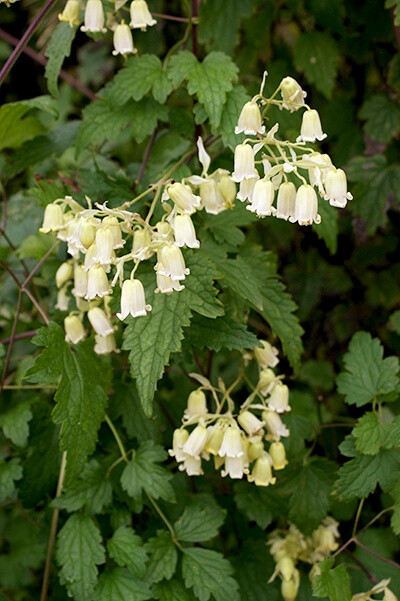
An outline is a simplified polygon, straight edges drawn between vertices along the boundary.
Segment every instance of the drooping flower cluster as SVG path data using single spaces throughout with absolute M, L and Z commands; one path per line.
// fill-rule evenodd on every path
M 318 210 L 318 195 L 335 207 L 344 208 L 352 196 L 347 189 L 347 179 L 344 171 L 335 167 L 328 155 L 317 152 L 305 143 L 325 140 L 318 112 L 305 104 L 306 94 L 292 77 L 285 77 L 270 98 L 264 97 L 263 90 L 265 81 L 264 77 L 260 92 L 249 102 L 244 105 L 234 133 L 255 137 L 246 139 L 235 147 L 233 181 L 238 182 L 240 187 L 237 199 L 248 203 L 246 208 L 261 217 L 272 216 L 302 225 L 318 224 L 321 220 Z M 277 139 L 278 123 L 267 131 L 263 121 L 267 111 L 272 104 L 291 112 L 304 109 L 300 134 L 294 142 Z M 274 98 L 281 92 L 282 100 Z M 261 177 L 257 165 L 264 171 Z M 260 159 L 255 158 L 262 151 Z
M 221 475 L 240 480 L 245 475 L 249 482 L 254 482 L 258 486 L 267 486 L 276 482 L 275 472 L 284 469 L 287 464 L 285 449 L 281 439 L 290 435 L 281 418 L 281 414 L 290 410 L 289 401 L 289 390 L 281 381 L 282 376 L 277 376 L 272 369 L 278 364 L 277 350 L 266 341 L 262 341 L 262 347 L 255 349 L 254 358 L 259 366 L 259 381 L 236 415 L 234 402 L 231 397 L 231 393 L 241 381 L 241 376 L 228 389 L 220 379 L 218 388 L 213 387 L 209 381 L 202 376 L 196 375 L 202 386 L 189 395 L 181 427 L 174 432 L 172 448 L 169 452 L 179 464 L 179 469 L 192 476 L 203 474 L 202 461 L 208 461 L 213 458 L 215 469 L 221 469 Z M 217 406 L 214 413 L 209 411 L 206 392 L 211 394 L 212 402 Z
M 389 587 L 390 582 L 391 578 L 385 579 L 379 582 L 366 592 L 358 593 L 352 596 L 351 601 L 377 601 L 375 595 L 385 593 L 381 601 L 399 601 L 399 599 L 392 591 Z
M 313 565 L 314 567 L 310 574 L 312 578 L 317 563 L 327 557 L 338 548 L 339 533 L 337 528 L 338 524 L 333 518 L 328 516 L 309 536 L 305 536 L 295 525 L 291 524 L 287 530 L 275 530 L 268 536 L 268 545 L 270 545 L 270 551 L 276 563 L 274 572 L 269 580 L 271 583 L 278 575 L 281 580 L 281 593 L 284 601 L 296 601 L 300 583 L 300 574 L 296 565 L 300 561 Z
M 101 0 L 87 0 L 83 15 L 84 24 L 81 26 L 81 30 L 85 32 L 94 34 L 105 33 L 109 29 L 113 30 L 114 55 L 120 54 L 124 55 L 133 54 L 137 52 L 133 42 L 131 29 L 140 29 L 145 32 L 148 27 L 155 25 L 157 21 L 151 16 L 146 0 L 133 0 L 130 4 L 129 10 L 130 16 L 129 25 L 123 19 L 118 23 L 115 19 L 114 13 L 104 13 L 103 5 Z M 68 23 L 71 27 L 79 25 L 82 20 L 82 16 L 79 0 L 67 0 L 66 4 L 62 12 L 58 16 L 59 20 Z M 115 9 L 123 10 L 125 2 L 116 2 Z

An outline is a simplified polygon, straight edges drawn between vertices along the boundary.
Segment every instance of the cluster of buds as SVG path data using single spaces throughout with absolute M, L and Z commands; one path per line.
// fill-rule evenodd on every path
M 133 0 L 129 6 L 130 20 L 128 25 L 123 19 L 120 23 L 115 22 L 114 13 L 104 13 L 103 5 L 101 0 L 87 0 L 83 17 L 84 23 L 81 27 L 82 31 L 93 34 L 105 33 L 107 31 L 106 22 L 109 29 L 113 30 L 114 55 L 120 54 L 123 55 L 133 54 L 137 52 L 133 42 L 131 29 L 140 29 L 145 32 L 147 27 L 155 25 L 157 21 L 151 16 L 146 0 Z M 69 23 L 71 27 L 79 25 L 82 19 L 79 0 L 67 0 L 66 4 L 62 12 L 58 16 L 59 20 Z M 120 9 L 125 8 L 121 5 Z
M 287 530 L 276 530 L 271 533 L 268 538 L 271 553 L 276 563 L 274 572 L 269 580 L 271 583 L 278 575 L 281 580 L 281 593 L 284 601 L 296 601 L 300 583 L 300 573 L 296 566 L 299 561 L 313 565 L 309 578 L 314 578 L 318 570 L 317 563 L 327 557 L 338 548 L 338 523 L 331 517 L 327 517 L 309 536 L 305 536 L 295 525 L 291 524 Z
M 391 578 L 382 580 L 378 583 L 368 591 L 360 593 L 353 595 L 351 601 L 377 601 L 375 595 L 385 593 L 381 601 L 399 601 L 399 598 L 389 589 L 390 579 Z
M 197 374 L 192 374 L 203 385 L 189 395 L 182 421 L 182 427 L 174 431 L 172 449 L 168 452 L 180 464 L 179 469 L 191 476 L 203 474 L 202 461 L 209 461 L 213 457 L 215 469 L 221 469 L 221 475 L 240 480 L 245 475 L 249 482 L 254 482 L 256 486 L 267 486 L 276 482 L 276 476 L 272 473 L 284 469 L 287 464 L 285 448 L 280 438 L 289 436 L 289 431 L 281 420 L 281 414 L 290 410 L 288 387 L 281 382 L 282 376 L 276 376 L 272 368 L 278 364 L 277 350 L 266 341 L 262 341 L 262 347 L 255 349 L 254 358 L 260 367 L 258 383 L 240 408 L 239 413 L 235 414 L 235 404 L 231 397 L 232 390 L 242 381 L 241 375 L 228 389 L 220 378 L 216 389 L 207 379 Z M 216 406 L 215 414 L 209 411 L 206 394 L 208 390 Z
M 321 220 L 318 210 L 318 195 L 335 207 L 344 208 L 352 196 L 347 189 L 347 179 L 344 171 L 335 167 L 328 154 L 322 154 L 307 146 L 308 142 L 322 141 L 327 136 L 323 132 L 318 112 L 305 104 L 305 93 L 294 79 L 290 77 L 284 78 L 270 98 L 264 97 L 263 92 L 265 80 L 265 76 L 260 91 L 250 102 L 244 104 L 234 133 L 255 137 L 246 139 L 235 147 L 233 181 L 238 182 L 240 187 L 237 199 L 248 203 L 246 208 L 260 217 L 272 216 L 302 225 L 318 224 Z M 294 142 L 276 139 L 276 134 L 280 125 L 276 123 L 267 133 L 263 121 L 268 109 L 272 104 L 289 111 L 304 110 L 300 134 Z M 261 159 L 256 160 L 256 155 L 262 150 Z M 258 164 L 263 172 L 262 178 L 257 168 Z M 275 98 L 280 91 L 282 99 Z

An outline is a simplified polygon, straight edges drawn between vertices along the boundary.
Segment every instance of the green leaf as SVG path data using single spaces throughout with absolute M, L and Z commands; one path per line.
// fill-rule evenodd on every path
M 239 40 L 238 31 L 242 20 L 253 12 L 254 8 L 254 3 L 250 0 L 230 0 L 228 4 L 225 0 L 205 0 L 200 4 L 199 19 L 199 40 L 206 45 L 208 49 L 219 50 L 230 53 Z
M 391 526 L 394 533 L 398 536 L 400 535 L 400 502 L 396 502 L 393 513 L 391 517 Z
M 120 526 L 114 533 L 112 537 L 107 543 L 107 549 L 110 555 L 116 562 L 119 566 L 128 568 L 131 573 L 138 577 L 144 577 L 146 570 L 147 555 L 140 537 L 134 533 L 132 528 L 125 526 Z
M 335 254 L 337 250 L 338 223 L 339 213 L 336 208 L 329 205 L 326 201 L 318 198 L 319 207 L 318 211 L 321 216 L 321 222 L 319 225 L 313 224 L 312 227 L 320 239 L 324 241 L 331 254 Z
M 4 435 L 9 438 L 12 442 L 18 446 L 25 446 L 29 435 L 29 422 L 32 418 L 32 414 L 29 402 L 22 402 L 8 410 L 8 411 L 0 416 L 0 426 L 2 427 Z
M 400 335 L 400 310 L 396 310 L 390 315 L 388 327 L 393 330 L 396 334 Z
M 39 232 L 26 237 L 22 242 L 18 250 L 18 255 L 22 258 L 33 258 L 38 261 L 49 251 L 55 240 L 53 236 Z
M 4 104 L 0 108 L 0 150 L 7 148 L 15 148 L 19 146 L 27 140 L 31 139 L 43 131 L 43 126 L 37 118 L 26 114 L 35 109 L 51 114 L 56 117 L 58 114 L 58 110 L 54 100 L 49 96 L 40 96 L 33 99 Z
M 150 554 L 150 557 L 147 569 L 147 579 L 155 583 L 159 582 L 165 578 L 165 579 L 169 580 L 175 572 L 178 556 L 176 547 L 172 541 L 170 533 L 165 531 L 159 531 L 156 536 L 151 538 L 146 542 L 145 547 L 146 551 Z
M 198 348 L 206 348 L 218 351 L 224 348 L 231 350 L 251 349 L 259 345 L 257 337 L 247 330 L 246 326 L 237 322 L 236 320 L 223 316 L 216 319 L 208 319 L 201 316 L 194 316 L 189 329 L 185 331 L 185 338 L 189 343 Z
M 23 474 L 21 466 L 19 464 L 21 460 L 14 458 L 6 462 L 1 460 L 0 467 L 0 502 L 4 502 L 6 498 L 12 496 L 14 489 L 15 485 L 15 481 L 20 480 Z
M 314 84 L 317 89 L 328 98 L 331 98 L 337 71 L 339 59 L 340 55 L 335 41 L 329 34 L 316 31 L 312 31 L 300 35 L 294 47 L 294 62 L 297 69 L 304 73 L 309 83 Z
M 77 31 L 77 27 L 71 27 L 67 22 L 60 22 L 54 30 L 51 36 L 45 55 L 49 59 L 45 68 L 45 74 L 49 91 L 53 96 L 58 97 L 58 90 L 57 81 L 64 59 L 70 55 L 72 42 Z
M 356 445 L 356 449 L 362 453 L 369 455 L 376 455 L 385 442 L 385 429 L 383 424 L 379 420 L 378 416 L 372 412 L 367 412 L 359 419 L 352 433 L 356 440 L 355 445 Z
M 61 568 L 59 575 L 61 583 L 65 585 L 70 595 L 77 601 L 91 601 L 97 581 L 98 572 L 97 565 L 105 563 L 105 554 L 98 528 L 90 517 L 80 514 L 73 514 L 66 522 L 58 535 L 57 560 Z
M 273 520 L 273 515 L 271 509 L 271 494 L 268 490 L 262 489 L 259 487 L 250 488 L 246 483 L 236 483 L 234 487 L 235 489 L 235 502 L 238 508 L 245 514 L 249 521 L 254 521 L 261 529 L 265 530 Z
M 223 110 L 219 130 L 224 144 L 233 150 L 237 144 L 243 142 L 246 134 L 235 134 L 234 130 L 237 124 L 240 113 L 245 103 L 251 99 L 243 86 L 235 86 L 232 91 L 227 94 L 227 100 Z
M 103 419 L 107 398 L 106 391 L 108 387 L 108 371 L 104 369 L 104 364 L 94 352 L 92 341 L 86 341 L 72 348 L 65 342 L 65 334 L 62 328 L 51 321 L 47 328 L 41 328 L 33 340 L 34 344 L 45 347 L 41 354 L 37 357 L 33 366 L 27 373 L 26 377 L 30 382 L 44 384 L 52 384 L 58 381 L 58 386 L 55 396 L 56 405 L 53 411 L 53 421 L 61 426 L 60 433 L 60 445 L 62 450 L 67 452 L 67 473 L 69 481 L 81 471 L 86 459 L 94 450 L 100 425 Z
M 368 136 L 379 142 L 387 143 L 400 132 L 400 111 L 399 107 L 385 96 L 377 93 L 367 100 L 363 105 L 359 113 L 360 118 L 366 121 L 365 126 L 365 131 Z
M 84 468 L 78 480 L 76 480 L 69 486 L 65 488 L 61 496 L 57 498 L 53 501 L 53 506 L 70 512 L 79 510 L 84 507 L 91 513 L 101 513 L 105 507 L 111 503 L 112 497 L 112 487 L 110 482 L 105 476 L 105 471 L 96 460 L 91 460 Z
M 101 601 L 145 601 L 153 597 L 150 589 L 148 583 L 138 579 L 127 570 L 123 568 L 115 568 L 106 572 L 100 576 L 96 590 L 96 600 Z
M 378 338 L 373 339 L 368 332 L 357 332 L 350 341 L 349 350 L 344 356 L 344 366 L 346 371 L 341 373 L 337 378 L 338 391 L 345 396 L 346 403 L 362 406 L 374 400 L 383 400 L 382 396 L 391 393 L 397 388 L 399 381 L 397 375 L 399 368 L 399 363 L 397 357 L 388 357 L 383 360 L 383 348 Z
M 129 114 L 130 114 L 131 128 L 132 134 L 134 138 L 138 143 L 142 142 L 145 138 L 151 134 L 156 127 L 159 120 L 163 121 L 167 120 L 168 115 L 168 111 L 167 107 L 157 102 L 151 98 L 145 98 L 138 102 L 131 104 Z
M 220 243 L 225 243 L 230 246 L 237 247 L 244 243 L 245 239 L 245 234 L 240 227 L 248 225 L 257 221 L 258 219 L 254 213 L 247 211 L 243 203 L 236 203 L 232 209 L 224 211 L 218 215 L 204 214 L 203 216 L 205 220 L 206 228 L 210 229 L 216 241 Z
M 182 560 L 182 570 L 183 578 L 187 587 L 191 587 L 199 601 L 208 601 L 212 594 L 216 601 L 239 601 L 238 585 L 232 577 L 233 570 L 229 562 L 225 559 L 221 553 L 207 549 L 190 547 L 185 549 Z
M 125 104 L 128 100 L 132 99 L 136 101 L 141 100 L 151 89 L 154 99 L 158 102 L 164 104 L 172 89 L 172 85 L 168 79 L 166 71 L 162 67 L 162 62 L 158 57 L 152 54 L 144 54 L 144 55 L 132 57 L 127 62 L 125 68 L 119 70 L 113 80 L 107 91 L 107 96 L 111 103 L 119 105 Z
M 330 601 L 350 601 L 352 596 L 350 586 L 350 579 L 346 567 L 342 564 L 334 568 L 334 558 L 328 558 L 317 564 L 317 571 L 312 581 L 313 595 L 319 598 L 329 597 Z
M 204 505 L 193 505 L 186 508 L 179 520 L 174 524 L 174 528 L 177 539 L 184 542 L 203 542 L 211 539 L 217 536 L 219 530 L 225 519 L 226 512 L 217 506 L 213 505 L 208 506 Z
M 339 470 L 339 476 L 335 486 L 335 492 L 337 496 L 346 501 L 356 498 L 364 498 L 374 491 L 378 482 L 383 490 L 389 489 L 399 478 L 400 457 L 397 451 L 391 451 L 385 450 L 374 456 L 368 455 L 358 455 L 346 463 Z
M 226 101 L 226 93 L 232 90 L 233 84 L 237 79 L 237 73 L 238 69 L 229 56 L 221 52 L 210 52 L 201 64 L 194 55 L 190 51 L 185 50 L 173 56 L 169 63 L 168 76 L 175 87 L 179 86 L 185 78 L 188 82 L 188 91 L 190 95 L 195 95 L 199 103 L 203 105 L 213 127 L 217 127 L 220 122 L 222 113 L 222 109 Z
M 134 455 L 132 461 L 124 467 L 121 477 L 121 486 L 129 495 L 135 499 L 140 499 L 143 491 L 156 499 L 161 498 L 170 501 L 174 501 L 174 492 L 170 483 L 172 476 L 167 470 L 157 465 L 156 462 L 163 461 L 167 458 L 167 454 L 162 447 L 155 445 L 151 440 L 141 444 L 139 448 Z
M 155 598 L 160 601 L 194 601 L 195 599 L 191 592 L 192 591 L 187 590 L 181 582 L 173 579 L 174 580 L 164 581 L 154 586 L 155 594 Z
M 328 361 L 316 360 L 311 359 L 302 363 L 302 365 L 298 375 L 299 380 L 308 384 L 313 387 L 326 391 L 330 390 L 334 387 L 335 379 L 335 375 L 332 363 Z

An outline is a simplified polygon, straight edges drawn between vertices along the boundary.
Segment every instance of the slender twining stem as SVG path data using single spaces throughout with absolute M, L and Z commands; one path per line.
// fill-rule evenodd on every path
M 192 34 L 192 50 L 196 57 L 198 56 L 198 27 L 196 22 L 194 25 L 193 23 Z M 192 19 L 197 21 L 198 13 L 199 0 L 191 0 L 192 14 Z
M 48 590 L 52 558 L 56 536 L 59 514 L 59 509 L 55 508 L 53 511 L 50 529 L 46 559 L 44 572 L 41 592 L 40 601 L 46 601 L 48 594 Z M 62 455 L 57 487 L 56 492 L 56 498 L 60 496 L 62 491 L 64 482 L 67 457 L 65 450 Z
M 29 40 L 45 15 L 57 0 L 48 0 L 41 9 L 28 27 L 11 54 L 2 68 L 0 72 L 0 87 L 7 75 L 18 58 L 23 51 Z
M 49 389 L 57 389 L 57 385 L 44 385 L 38 384 L 40 385 L 5 385 L 2 387 L 3 389 L 18 390 Z
M 153 132 L 146 147 L 143 157 L 143 159 L 140 166 L 139 171 L 137 178 L 137 182 L 140 183 L 143 177 L 149 158 L 152 146 L 153 146 L 157 133 L 157 126 L 153 131 Z
M 357 532 L 358 525 L 361 515 L 363 507 L 365 500 L 365 498 L 362 498 L 360 501 L 357 511 L 355 520 L 352 533 L 352 536 L 355 537 Z
M 189 18 L 176 16 L 159 13 L 152 12 L 152 15 L 161 19 L 174 21 L 179 22 L 187 23 L 191 20 Z
M 177 538 L 173 527 L 153 497 L 148 494 L 146 495 L 154 507 L 164 523 L 167 527 L 171 535 L 171 538 L 174 544 L 183 552 L 185 552 L 185 550 L 179 542 Z
M 36 335 L 37 330 L 30 330 L 30 331 L 19 333 L 14 336 L 13 340 L 19 340 L 23 339 L 30 338 Z M 0 340 L 0 344 L 4 344 L 2 345 L 8 344 L 11 340 L 11 336 Z
M 14 339 L 16 334 L 16 330 L 19 319 L 19 316 L 21 308 L 22 298 L 22 293 L 19 289 L 18 297 L 15 314 L 10 337 L 10 342 L 8 346 L 3 368 L 0 385 L 0 393 L 3 388 L 7 374 L 10 362 Z
M 105 414 L 105 420 L 107 424 L 112 432 L 115 439 L 119 448 L 122 457 L 127 463 L 129 462 L 125 448 L 119 435 L 118 432 L 115 427 L 111 420 L 107 414 Z

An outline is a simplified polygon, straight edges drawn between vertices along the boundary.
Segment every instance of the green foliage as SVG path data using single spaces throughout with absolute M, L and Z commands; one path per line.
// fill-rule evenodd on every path
M 140 101 L 151 89 L 154 100 L 163 104 L 172 90 L 172 86 L 170 82 L 159 58 L 154 55 L 145 55 L 131 58 L 127 63 L 126 67 L 120 70 L 116 75 L 108 91 L 108 96 L 111 103 L 119 105 L 123 105 L 129 100 Z
M 111 503 L 112 497 L 112 487 L 110 481 L 106 479 L 104 471 L 96 460 L 90 460 L 85 466 L 78 479 L 65 489 L 61 497 L 57 498 L 53 501 L 53 505 L 58 508 L 72 512 L 84 508 L 91 513 L 101 513 L 103 509 Z
M 400 109 L 396 104 L 391 102 L 384 95 L 374 95 L 364 104 L 360 111 L 360 117 L 366 121 L 365 128 L 366 134 L 372 138 L 380 142 L 389 142 L 391 138 L 396 136 L 400 129 Z
M 15 485 L 15 481 L 20 480 L 22 477 L 23 473 L 18 459 L 14 458 L 6 462 L 2 461 L 0 465 L 0 498 L 1 502 L 5 501 L 7 497 L 10 497 L 13 493 Z
M 72 27 L 68 23 L 60 22 L 53 32 L 46 51 L 46 56 L 48 60 L 45 70 L 45 74 L 49 91 L 54 96 L 58 97 L 58 90 L 57 81 L 61 67 L 65 58 L 70 56 L 72 42 L 73 42 L 76 32 L 76 27 Z
M 103 573 L 100 577 L 96 591 L 99 601 L 123 601 L 130 599 L 133 601 L 145 601 L 152 598 L 152 593 L 147 583 L 139 580 L 127 570 L 123 568 L 113 568 L 115 569 Z
M 385 450 L 376 455 L 358 455 L 346 463 L 339 471 L 339 475 L 335 489 L 336 494 L 344 501 L 354 498 L 364 498 L 374 491 L 378 482 L 383 490 L 389 490 L 399 476 L 400 456 L 397 451 Z
M 318 571 L 312 582 L 313 594 L 315 597 L 322 598 L 329 597 L 330 601 L 350 601 L 351 597 L 350 578 L 346 568 L 343 564 L 333 568 L 334 563 L 334 559 L 326 559 L 318 564 Z
M 212 504 L 208 509 L 207 506 L 194 505 L 187 508 L 174 526 L 176 536 L 180 541 L 187 542 L 201 542 L 206 541 L 217 536 L 220 527 L 224 521 L 225 517 L 225 512 Z
M 143 577 L 146 571 L 145 567 L 147 559 L 147 555 L 140 537 L 134 533 L 132 529 L 126 526 L 120 526 L 114 533 L 112 537 L 107 543 L 107 548 L 110 555 L 120 567 L 127 567 L 132 574 L 139 577 Z
M 2 428 L 5 436 L 9 438 L 12 442 L 18 446 L 24 446 L 27 441 L 29 433 L 29 422 L 32 418 L 32 414 L 29 402 L 23 402 L 8 410 L 7 412 L 0 416 L 0 425 Z
M 145 549 L 149 553 L 150 557 L 147 569 L 147 576 L 153 582 L 157 583 L 164 579 L 169 580 L 174 574 L 178 558 L 177 550 L 172 540 L 169 532 L 163 531 L 159 531 L 155 537 L 152 537 L 146 542 Z
M 315 84 L 316 89 L 330 99 L 333 89 L 337 71 L 339 59 L 339 52 L 336 44 L 334 40 L 329 34 L 313 31 L 304 34 L 300 36 L 294 48 L 294 59 L 297 69 L 303 71 L 309 83 Z
M 218 552 L 206 549 L 191 547 L 185 550 L 182 561 L 182 572 L 185 583 L 187 587 L 191 587 L 199 601 L 208 601 L 211 595 L 218 601 L 222 601 L 228 597 L 234 601 L 239 599 L 237 582 L 232 578 L 232 568 L 227 560 Z

